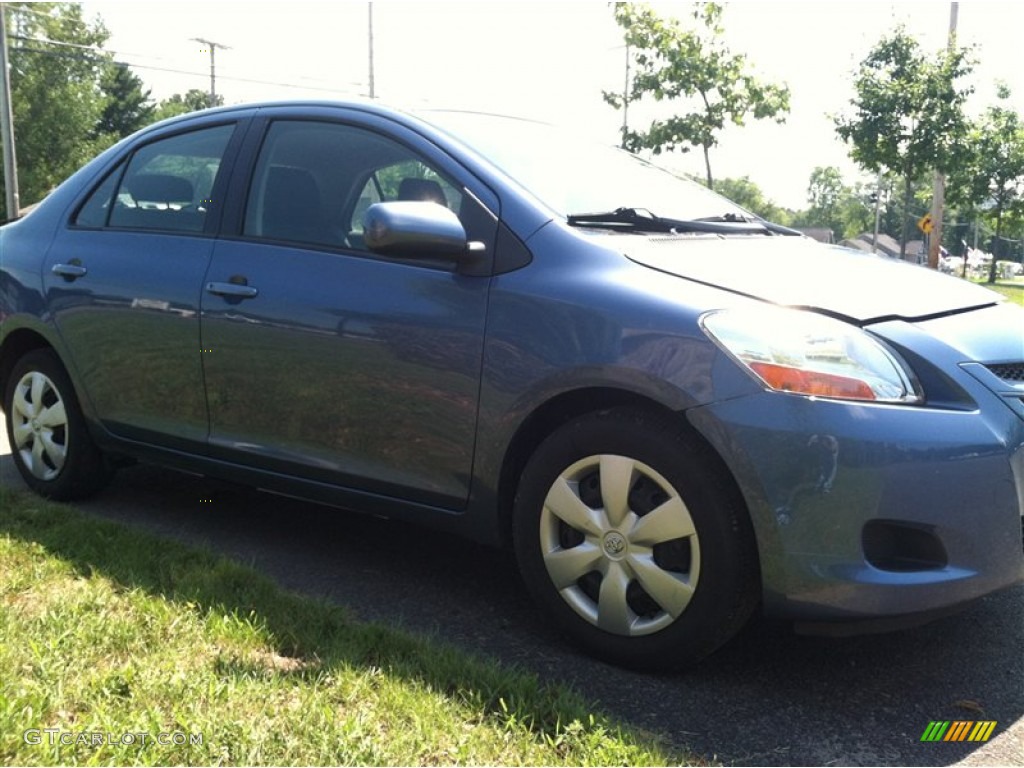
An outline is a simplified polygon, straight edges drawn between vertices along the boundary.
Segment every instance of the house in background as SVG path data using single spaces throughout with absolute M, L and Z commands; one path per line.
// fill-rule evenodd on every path
M 823 243 L 828 244 L 835 244 L 835 240 L 833 230 L 826 228 L 796 227 L 796 229 L 801 232 L 806 236 Z
M 898 240 L 888 235 L 880 233 L 877 238 L 876 247 L 877 254 L 898 260 L 900 256 L 900 244 Z M 923 240 L 913 240 L 906 243 L 905 260 L 912 263 L 921 264 L 927 263 L 927 254 Z M 872 233 L 863 233 L 853 239 L 845 239 L 839 245 L 870 253 L 872 252 Z

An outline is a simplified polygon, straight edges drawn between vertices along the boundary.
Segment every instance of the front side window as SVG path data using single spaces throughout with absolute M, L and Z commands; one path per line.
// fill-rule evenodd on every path
M 223 156 L 234 129 L 231 124 L 178 135 L 145 145 L 133 154 L 122 174 L 123 163 L 96 188 L 79 211 L 74 222 L 79 226 L 191 232 L 201 232 L 204 228 L 206 215 L 213 203 L 212 194 Z
M 362 216 L 371 204 L 394 200 L 422 200 L 444 205 L 460 215 L 465 198 L 456 186 L 403 145 L 372 132 L 347 125 L 301 121 L 280 121 L 271 125 L 264 142 L 249 191 L 243 234 L 264 239 L 366 251 L 363 241 Z
M 395 200 L 419 200 L 437 203 L 459 213 L 463 196 L 456 188 L 428 166 L 417 160 L 406 160 L 386 167 L 375 170 L 365 184 L 354 211 L 349 226 L 349 232 L 359 235 L 363 233 L 362 217 L 368 207 L 374 203 Z

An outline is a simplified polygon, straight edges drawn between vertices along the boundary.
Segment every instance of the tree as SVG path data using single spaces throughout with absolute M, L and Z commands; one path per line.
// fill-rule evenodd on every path
M 808 212 L 808 218 L 812 225 L 827 228 L 833 231 L 837 236 L 841 237 L 843 228 L 842 222 L 837 222 L 838 217 L 837 210 L 847 190 L 843 182 L 842 175 L 838 168 L 831 166 L 823 167 L 819 166 L 812 171 L 807 192 L 810 208 Z
M 206 109 L 209 105 L 209 93 L 199 89 L 191 89 L 184 94 L 175 94 L 159 103 L 155 115 L 155 120 L 161 120 L 195 111 Z M 223 96 L 217 94 L 215 106 L 220 106 L 224 104 Z
M 112 143 L 135 132 L 151 122 L 155 111 L 155 106 L 150 99 L 150 91 L 145 89 L 142 80 L 132 73 L 127 65 L 117 62 L 111 62 L 103 71 L 100 83 L 106 102 L 104 106 L 94 133 L 98 137 L 105 137 Z
M 28 204 L 37 201 L 104 146 L 96 137 L 96 128 L 105 104 L 99 84 L 101 74 L 109 62 L 99 49 L 109 35 L 100 21 L 88 22 L 83 18 L 82 5 L 74 3 L 7 3 L 7 20 L 10 39 L 10 70 L 20 192 L 20 198 Z M 71 48 L 46 41 L 55 41 L 80 47 Z
M 832 231 L 837 241 L 855 238 L 865 233 L 874 233 L 875 194 L 880 195 L 879 212 L 880 234 L 898 235 L 900 215 L 891 205 L 888 190 L 891 182 L 885 178 L 868 182 L 858 181 L 851 184 L 845 183 L 838 168 L 831 166 L 814 168 L 809 178 L 807 193 L 809 207 L 792 215 L 791 227 L 826 228 Z
M 661 120 L 654 120 L 646 131 L 635 132 L 624 127 L 623 143 L 629 150 L 649 149 L 658 154 L 665 150 L 689 151 L 692 146 L 703 149 L 707 187 L 714 187 L 709 153 L 727 123 L 742 125 L 749 114 L 758 119 L 772 118 L 782 123 L 789 108 L 789 88 L 762 82 L 749 73 L 745 56 L 732 54 L 722 42 L 721 6 L 712 2 L 696 3 L 692 16 L 696 29 L 687 29 L 677 19 L 663 19 L 644 3 L 618 3 L 614 5 L 615 20 L 624 30 L 625 43 L 633 53 L 634 73 L 626 94 L 604 92 L 604 99 L 618 110 L 649 95 L 656 101 L 684 101 L 690 111 Z
M 995 243 L 999 243 L 1003 235 L 1004 215 L 1014 219 L 1024 216 L 1024 122 L 1016 111 L 1000 104 L 988 108 L 982 118 L 968 133 L 966 161 L 951 174 L 950 195 L 952 200 L 976 211 L 985 205 L 995 222 Z M 1006 102 L 1010 97 L 1010 90 L 1003 84 L 998 91 L 999 102 Z M 995 247 L 988 282 L 995 282 L 997 269 Z
M 835 166 L 818 167 L 812 171 L 809 181 L 807 193 L 808 201 L 813 209 L 830 213 L 839 202 L 845 188 L 840 170 Z
M 929 169 L 949 173 L 960 161 L 966 129 L 963 105 L 972 88 L 958 86 L 956 82 L 971 72 L 973 65 L 965 48 L 945 49 L 935 56 L 927 56 L 902 26 L 877 44 L 859 66 L 854 83 L 856 95 L 851 101 L 853 113 L 835 118 L 836 130 L 840 137 L 851 146 L 850 156 L 869 172 L 888 170 L 901 176 L 904 183 L 904 206 L 900 257 L 904 257 L 910 222 L 910 205 L 913 186 Z
M 716 191 L 734 202 L 741 207 L 767 220 L 786 225 L 790 223 L 790 213 L 765 197 L 763 191 L 753 182 L 747 176 L 738 179 L 724 178 L 718 181 Z
M 854 238 L 865 232 L 873 232 L 874 224 L 874 204 L 871 200 L 871 195 L 876 193 L 874 184 L 868 185 L 859 182 L 852 187 L 845 186 L 837 204 L 835 214 L 835 221 L 839 224 L 836 233 L 837 239 Z

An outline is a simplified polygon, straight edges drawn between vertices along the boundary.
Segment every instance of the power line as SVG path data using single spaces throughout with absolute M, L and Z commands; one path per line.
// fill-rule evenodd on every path
M 297 84 L 299 83 L 265 80 L 220 74 L 218 79 L 236 82 L 260 85 L 268 85 L 305 90 L 321 91 L 327 93 L 352 93 L 343 87 L 331 87 Z M 136 68 L 182 75 L 193 77 L 206 77 L 208 73 L 150 65 L 138 64 L 111 58 L 108 62 Z M 31 53 L 47 56 L 84 61 L 95 61 L 92 58 L 73 54 L 20 46 L 11 48 L 12 51 Z M 354 81 L 347 85 L 362 85 Z
M 36 42 L 90 51 L 99 54 L 108 53 L 98 46 L 91 46 L 57 41 L 43 37 L 29 37 L 18 35 L 9 35 L 10 39 L 25 41 Z
M 90 46 L 55 40 L 43 37 L 30 37 L 19 35 L 12 35 L 8 38 L 28 42 L 33 42 L 90 51 L 99 54 L 119 56 L 125 56 L 173 63 L 173 59 L 154 55 L 125 51 L 119 51 L 98 46 Z
M 9 39 L 47 44 L 63 47 L 89 51 L 101 56 L 120 57 L 136 57 L 169 62 L 174 60 L 163 57 L 112 50 L 52 40 L 45 38 L 11 35 Z M 219 79 L 254 84 L 262 84 L 329 92 L 335 92 L 341 89 L 333 85 L 330 80 L 302 75 L 295 75 L 295 79 L 300 79 L 316 83 L 322 83 L 325 87 L 308 86 L 290 82 L 285 82 L 228 75 L 221 73 Z M 110 62 L 136 68 L 205 78 L 206 73 L 169 67 L 161 67 L 148 64 L 141 64 L 110 57 Z M 63 54 L 21 46 L 13 49 L 22 52 L 29 52 L 87 61 L 93 60 L 88 57 Z M 363 86 L 361 81 L 349 81 L 345 85 Z

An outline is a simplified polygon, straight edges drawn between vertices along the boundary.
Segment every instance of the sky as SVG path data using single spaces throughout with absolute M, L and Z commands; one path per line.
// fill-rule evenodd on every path
M 602 0 L 473 2 L 381 0 L 373 4 L 374 95 L 389 105 L 476 109 L 557 122 L 605 143 L 617 143 L 623 115 L 604 103 L 601 91 L 622 91 L 625 74 L 625 49 L 608 3 Z M 710 158 L 715 177 L 749 177 L 776 203 L 796 209 L 807 207 L 807 181 L 815 166 L 838 165 L 847 183 L 867 179 L 848 158 L 847 148 L 836 136 L 832 117 L 849 108 L 854 70 L 877 40 L 902 22 L 928 52 L 936 53 L 945 45 L 950 16 L 950 2 L 877 2 L 873 0 L 747 0 L 725 4 L 725 42 L 732 52 L 745 54 L 754 72 L 765 80 L 790 86 L 792 108 L 784 124 L 750 120 L 745 126 L 726 129 Z M 197 37 L 229 47 L 216 50 L 217 91 L 230 104 L 269 99 L 365 97 L 369 92 L 369 4 L 365 2 L 247 1 L 105 0 L 83 4 L 87 16 L 100 16 L 112 36 L 105 47 L 133 66 L 157 100 L 192 88 L 209 89 L 209 49 Z M 967 109 L 977 115 L 995 100 L 996 81 L 1006 82 L 1012 90 L 1011 106 L 1024 113 L 1024 1 L 963 1 L 958 7 L 958 43 L 974 47 L 978 63 L 969 82 L 976 88 Z M 656 161 L 678 171 L 703 176 L 703 156 L 698 152 L 660 156 Z M 661 15 L 687 18 L 690 3 L 654 2 Z M 630 127 L 641 129 L 655 112 L 640 105 L 630 107 Z

